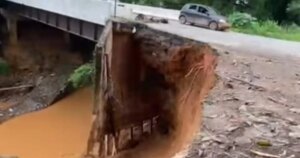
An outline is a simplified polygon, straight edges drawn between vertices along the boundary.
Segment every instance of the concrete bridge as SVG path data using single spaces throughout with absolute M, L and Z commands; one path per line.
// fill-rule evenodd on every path
M 14 36 L 17 27 L 16 22 L 19 18 L 17 17 L 21 17 L 29 19 L 40 22 L 45 24 L 82 37 L 94 41 L 96 41 L 99 37 L 105 24 L 106 20 L 112 16 L 114 7 L 113 3 L 105 1 L 99 0 L 6 0 L 4 6 L 5 9 L 2 12 L 7 19 L 8 26 L 11 36 Z
M 135 14 L 136 15 L 140 13 L 156 16 L 161 16 L 165 18 L 172 19 L 177 19 L 179 12 L 175 10 L 151 7 L 121 3 L 118 2 L 115 9 L 114 0 L 4 0 L 5 5 L 3 14 L 6 16 L 8 23 L 8 27 L 10 31 L 13 41 L 16 40 L 16 30 L 18 17 L 21 17 L 37 21 L 75 35 L 94 41 L 98 40 L 99 37 L 106 22 L 110 17 L 114 15 L 125 18 L 129 19 L 133 19 Z

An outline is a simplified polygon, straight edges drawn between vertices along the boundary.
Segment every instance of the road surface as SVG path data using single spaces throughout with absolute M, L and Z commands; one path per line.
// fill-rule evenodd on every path
M 292 56 L 296 56 L 300 57 L 300 42 L 295 42 L 275 39 L 252 35 L 243 34 L 239 33 L 231 32 L 226 32 L 214 31 L 198 27 L 187 25 L 183 25 L 175 21 L 170 21 L 169 24 L 153 23 L 149 23 L 148 26 L 152 27 L 152 28 L 179 35 L 188 38 L 196 40 L 210 43 L 213 47 L 222 49 L 226 51 L 232 51 L 237 52 L 250 53 L 260 55 L 277 55 Z

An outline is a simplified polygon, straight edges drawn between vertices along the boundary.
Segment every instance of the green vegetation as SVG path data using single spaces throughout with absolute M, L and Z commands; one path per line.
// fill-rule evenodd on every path
M 277 22 L 270 20 L 258 21 L 257 18 L 253 17 L 249 14 L 245 13 L 236 12 L 232 14 L 231 14 L 228 19 L 232 25 L 234 31 L 251 34 L 260 35 L 262 36 L 275 38 L 289 40 L 295 41 L 299 41 L 300 43 L 300 27 L 295 24 L 290 25 L 286 26 L 279 26 Z
M 10 71 L 9 66 L 7 63 L 8 62 L 6 62 L 2 59 L 0 57 L 0 76 L 3 75 L 8 75 Z
M 255 34 L 270 37 L 276 38 L 296 41 L 300 41 L 300 0 L 120 0 L 124 2 L 139 4 L 155 6 L 174 9 L 181 9 L 182 6 L 187 3 L 198 3 L 208 5 L 220 11 L 224 15 L 228 15 L 231 22 L 232 22 L 234 31 L 251 34 Z
M 90 85 L 92 82 L 92 77 L 94 73 L 94 64 L 92 63 L 88 63 L 86 64 L 85 64 L 76 69 L 73 74 L 69 77 L 68 82 L 71 84 L 72 88 L 76 89 L 81 88 L 85 86 Z

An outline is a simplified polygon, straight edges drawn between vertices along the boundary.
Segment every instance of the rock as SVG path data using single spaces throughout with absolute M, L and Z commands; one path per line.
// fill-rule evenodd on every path
M 288 110 L 294 113 L 299 114 L 300 114 L 300 109 L 298 108 L 293 108 L 291 109 Z
M 234 89 L 234 86 L 230 83 L 226 83 L 225 86 L 226 88 L 230 89 Z
M 291 133 L 290 131 L 289 136 L 295 139 L 300 139 L 300 125 L 296 126 L 292 126 L 290 127 Z
M 202 149 L 199 149 L 198 152 L 198 156 L 201 157 L 203 156 L 204 152 Z
M 12 108 L 9 108 L 8 110 L 11 114 L 14 110 Z
M 230 125 L 226 127 L 226 131 L 229 132 L 233 132 L 240 128 L 240 126 L 238 125 Z

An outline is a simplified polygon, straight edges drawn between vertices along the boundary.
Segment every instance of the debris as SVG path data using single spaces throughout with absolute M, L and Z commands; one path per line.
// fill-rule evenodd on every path
M 229 55 L 230 53 L 231 52 L 225 51 L 224 54 Z
M 287 150 L 285 150 L 278 156 L 283 157 L 285 157 L 287 154 Z
M 280 156 L 276 155 L 274 155 L 270 154 L 257 151 L 253 150 L 250 150 L 250 152 L 258 156 L 260 156 L 270 158 L 280 158 Z
M 198 151 L 198 155 L 199 157 L 203 156 L 204 152 L 202 149 L 199 149 Z
M 300 114 L 300 109 L 298 108 L 293 108 L 291 109 L 288 110 L 294 113 L 299 114 Z
M 238 78 L 232 77 L 231 79 L 242 83 L 243 84 L 249 85 L 250 86 L 249 89 L 261 91 L 266 91 L 266 88 L 258 85 L 256 85 L 252 83 Z
M 11 108 L 9 108 L 8 112 L 9 111 L 11 114 L 14 110 Z
M 285 120 L 291 125 L 297 125 L 299 124 L 295 121 L 296 120 L 290 117 L 285 118 Z
M 268 121 L 264 119 L 260 118 L 257 117 L 253 115 L 249 112 L 248 111 L 246 105 L 242 105 L 239 109 L 240 112 L 246 115 L 251 122 L 247 122 L 247 124 L 252 125 L 252 122 L 259 123 L 268 124 Z
M 272 143 L 268 140 L 259 140 L 255 143 L 259 146 L 264 147 L 268 147 L 272 146 Z
M 232 65 L 237 66 L 238 62 L 237 64 L 237 60 L 233 60 Z
M 234 89 L 234 86 L 230 83 L 225 83 L 225 87 L 230 89 Z
M 266 62 L 268 63 L 272 63 L 272 60 L 271 59 L 267 59 Z
M 268 99 L 269 100 L 275 103 L 285 106 L 287 106 L 287 104 L 277 100 L 269 96 Z
M 205 116 L 205 118 L 213 119 L 219 117 L 219 115 L 217 114 L 209 116 Z
M 240 137 L 239 137 L 234 140 L 234 142 L 238 145 L 250 144 L 251 142 L 252 141 L 248 138 L 244 136 Z
M 0 88 L 0 92 L 8 91 L 20 89 L 29 89 L 35 87 L 32 85 L 24 85 L 20 86 L 12 87 Z
M 226 128 L 228 132 L 232 132 L 235 131 L 241 127 L 242 126 L 234 125 L 236 126 L 232 125 L 234 126 L 230 126 Z
M 290 127 L 291 133 L 290 131 L 289 136 L 293 138 L 300 139 L 300 125 L 296 126 L 292 126 Z

